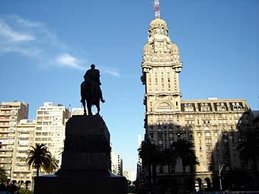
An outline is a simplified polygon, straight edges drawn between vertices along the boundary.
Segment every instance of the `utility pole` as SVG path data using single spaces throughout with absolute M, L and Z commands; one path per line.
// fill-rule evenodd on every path
M 219 181 L 220 187 L 220 191 L 222 191 L 222 184 L 221 173 L 223 169 L 224 165 L 225 164 L 220 165 L 222 164 L 219 164 Z

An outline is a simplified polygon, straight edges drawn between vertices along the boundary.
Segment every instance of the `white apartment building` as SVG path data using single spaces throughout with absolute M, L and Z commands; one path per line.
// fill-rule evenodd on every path
M 56 105 L 51 102 L 44 102 L 43 106 L 42 106 L 37 109 L 36 118 L 36 126 L 35 143 L 44 144 L 45 144 L 52 155 L 58 162 L 59 166 L 61 165 L 61 158 L 64 144 L 65 134 L 65 124 L 69 117 L 69 110 L 64 106 L 60 104 Z
M 19 122 L 16 126 L 15 135 L 14 148 L 12 164 L 11 179 L 11 180 L 21 184 L 21 186 L 25 187 L 29 189 L 30 189 L 33 178 L 36 174 L 34 169 L 29 167 L 26 161 L 28 150 L 30 150 L 31 146 L 35 146 L 35 136 L 36 120 L 31 121 L 26 119 L 24 119 Z
M 72 108 L 71 112 L 71 116 L 76 115 L 83 115 L 84 113 L 84 112 L 83 108 Z
M 113 174 L 118 175 L 123 175 L 123 163 L 121 158 L 120 155 L 112 151 L 111 152 L 111 170 Z
M 61 104 L 56 105 L 51 102 L 45 102 L 43 106 L 39 107 L 36 113 L 36 119 L 32 121 L 28 121 L 28 104 L 21 102 L 2 102 L 0 105 L 0 167 L 6 171 L 8 179 L 22 185 L 20 186 L 26 187 L 30 189 L 33 178 L 36 174 L 34 169 L 29 167 L 26 161 L 27 156 L 31 146 L 35 146 L 36 143 L 41 144 L 45 144 L 55 159 L 56 159 L 60 167 L 61 164 L 61 154 L 63 149 L 65 136 L 65 124 L 69 117 L 69 112 L 67 108 Z
M 4 102 L 0 104 L 0 165 L 7 173 L 9 179 L 19 184 L 23 187 L 29 189 L 33 187 L 33 177 L 36 176 L 36 171 L 33 167 L 29 167 L 26 160 L 28 156 L 28 151 L 37 144 L 45 144 L 52 155 L 57 161 L 60 168 L 63 148 L 64 147 L 65 131 L 66 123 L 70 116 L 69 111 L 66 107 L 60 104 L 55 104 L 51 102 L 44 102 L 43 105 L 38 108 L 36 114 L 36 119 L 32 121 L 28 120 L 28 104 L 20 102 Z M 123 162 L 120 155 L 112 151 L 111 154 L 111 170 L 114 175 L 123 175 Z M 79 115 L 83 114 L 82 108 L 72 109 L 72 115 Z M 40 174 L 44 174 L 43 170 Z
M 6 171 L 7 175 L 8 178 L 11 179 L 12 173 L 11 173 L 13 168 L 12 163 L 14 155 L 15 145 L 16 126 L 19 122 L 20 120 L 29 118 L 28 117 L 28 104 L 23 102 L 4 102 L 0 103 L 0 167 L 4 169 Z

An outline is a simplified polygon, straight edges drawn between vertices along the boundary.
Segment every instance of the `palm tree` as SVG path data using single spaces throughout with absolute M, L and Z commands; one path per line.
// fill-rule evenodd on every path
M 168 167 L 169 173 L 171 168 L 171 167 L 175 166 L 176 162 L 176 158 L 174 153 L 172 149 L 170 148 L 165 148 L 167 149 L 163 150 L 162 157 L 163 155 L 162 159 L 164 164 L 168 166 Z
M 45 170 L 47 173 L 51 173 L 55 171 L 58 167 L 58 161 L 55 157 L 51 156 L 50 162 L 48 166 L 47 165 L 47 169 L 46 167 Z
M 148 139 L 144 141 L 142 141 L 141 146 L 138 150 L 139 152 L 139 156 L 142 160 L 142 162 L 143 166 L 147 166 L 148 170 L 148 181 L 150 186 L 152 185 L 155 193 L 156 187 L 156 166 L 159 161 L 160 158 L 161 160 L 160 153 L 158 150 L 156 145 L 151 143 L 149 139 Z M 152 172 L 153 182 L 153 186 L 151 183 L 151 170 Z
M 163 150 L 162 155 L 162 164 L 167 166 L 168 168 L 168 173 L 169 177 L 167 181 L 168 181 L 168 186 L 167 184 L 168 189 L 170 189 L 171 190 L 173 186 L 172 183 L 172 167 L 175 167 L 176 163 L 176 158 L 174 153 L 172 149 L 173 148 L 165 148 L 167 149 Z
M 185 139 L 179 139 L 179 140 L 175 142 L 171 145 L 171 149 L 173 150 L 174 155 L 177 160 L 177 158 L 181 159 L 182 163 L 183 171 L 183 175 L 184 185 L 185 183 L 186 167 L 190 165 L 191 175 L 195 174 L 194 173 L 195 166 L 199 164 L 197 157 L 196 157 L 194 149 L 193 150 L 194 144 L 189 141 Z
M 189 141 L 185 139 L 179 139 L 178 141 L 174 142 L 173 143 L 171 146 L 173 150 L 175 157 L 180 159 L 182 160 L 183 172 L 185 173 L 187 165 L 188 166 L 190 166 L 191 170 L 195 165 L 199 164 L 197 157 L 195 155 L 194 148 L 193 150 L 194 144 Z
M 41 167 L 47 172 L 53 172 L 57 167 L 58 166 L 56 160 L 54 159 L 53 158 L 51 154 L 47 149 L 46 145 L 42 144 L 36 144 L 35 147 L 32 146 L 30 151 L 29 151 L 27 159 L 26 159 L 29 166 L 33 166 L 32 165 L 36 168 L 37 172 L 37 176 L 39 176 L 39 172 Z

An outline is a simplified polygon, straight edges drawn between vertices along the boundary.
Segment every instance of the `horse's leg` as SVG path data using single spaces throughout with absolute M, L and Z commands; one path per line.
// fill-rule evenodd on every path
M 85 98 L 86 87 L 85 82 L 82 82 L 80 86 L 81 101 L 81 102 L 83 106 L 84 111 L 84 115 L 86 115 L 86 96 Z
M 85 105 L 85 100 L 82 99 L 81 101 L 83 106 L 84 111 L 84 115 L 86 115 L 86 106 L 85 108 L 86 103 Z
M 88 115 L 92 115 L 91 106 L 91 104 L 89 103 L 87 103 Z

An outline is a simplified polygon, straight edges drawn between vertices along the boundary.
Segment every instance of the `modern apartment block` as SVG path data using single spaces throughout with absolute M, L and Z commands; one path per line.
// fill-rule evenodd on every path
M 19 122 L 23 119 L 27 119 L 28 117 L 28 105 L 27 103 L 19 102 L 3 102 L 1 103 L 0 104 L 0 167 L 4 169 L 6 171 L 8 178 L 10 178 L 11 179 L 13 167 L 13 163 L 12 163 L 14 156 L 15 145 L 16 127 Z
M 19 122 L 16 126 L 14 144 L 14 149 L 12 163 L 11 177 L 10 179 L 18 183 L 25 184 L 26 188 L 30 189 L 31 183 L 33 182 L 33 178 L 36 174 L 34 169 L 33 168 L 28 166 L 26 159 L 28 156 L 28 150 L 30 150 L 32 146 L 35 146 L 35 138 L 36 120 L 31 121 L 26 119 L 24 119 Z
M 111 170 L 113 174 L 118 175 L 123 175 L 123 162 L 119 154 L 115 153 L 116 152 L 111 151 Z
M 65 135 L 65 129 L 66 121 L 67 121 L 69 117 L 69 113 L 68 109 L 64 106 L 60 104 L 56 105 L 51 102 L 45 102 L 42 106 L 37 109 L 36 118 L 36 122 L 35 143 L 39 143 L 40 144 L 42 143 L 46 145 L 54 158 L 58 161 L 59 167 L 61 164 L 61 155 L 63 150 Z
M 28 104 L 21 102 L 2 102 L 0 105 L 0 167 L 4 169 L 7 173 L 8 179 L 19 184 L 23 187 L 32 188 L 33 179 L 36 175 L 36 169 L 28 166 L 26 159 L 28 156 L 28 152 L 33 145 L 34 148 L 36 143 L 41 144 L 45 144 L 52 155 L 57 161 L 60 168 L 61 162 L 61 158 L 64 145 L 66 123 L 70 116 L 69 109 L 60 104 L 55 104 L 51 102 L 44 102 L 44 104 L 37 109 L 35 120 L 28 120 Z M 119 154 L 112 152 L 111 154 L 112 172 L 117 175 L 122 175 L 123 167 L 122 160 Z M 71 115 L 83 115 L 83 108 L 76 108 L 72 110 Z M 41 171 L 41 175 L 46 172 Z
M 20 102 L 2 102 L 0 105 L 0 167 L 5 170 L 9 180 L 22 184 L 22 186 L 29 188 L 33 182 L 33 178 L 36 174 L 36 170 L 28 166 L 26 160 L 29 149 L 37 143 L 46 145 L 53 156 L 57 161 L 60 166 L 61 163 L 61 155 L 63 148 L 65 136 L 65 126 L 66 122 L 69 117 L 69 112 L 67 108 L 61 104 L 56 105 L 51 102 L 45 102 L 42 106 L 38 108 L 36 115 L 36 119 L 32 121 L 28 120 L 28 104 Z

